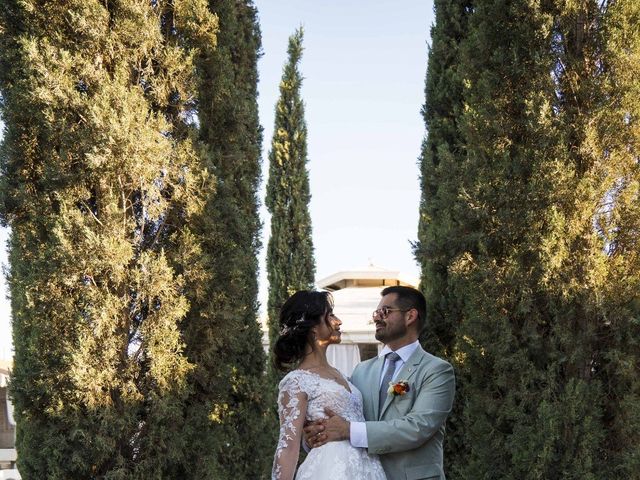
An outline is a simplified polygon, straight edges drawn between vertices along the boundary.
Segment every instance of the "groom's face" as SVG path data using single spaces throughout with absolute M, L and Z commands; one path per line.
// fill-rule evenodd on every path
M 388 312 L 387 318 L 383 318 L 379 313 L 374 320 L 376 329 L 375 338 L 384 344 L 388 344 L 402 338 L 407 335 L 407 328 L 405 320 L 405 311 L 393 310 Z M 384 307 L 391 309 L 397 309 L 401 308 L 397 304 L 397 294 L 393 293 L 382 296 L 377 308 L 379 312 Z

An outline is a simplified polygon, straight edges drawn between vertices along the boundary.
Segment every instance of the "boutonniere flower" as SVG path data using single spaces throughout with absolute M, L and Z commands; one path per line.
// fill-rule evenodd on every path
M 389 385 L 388 394 L 395 396 L 404 395 L 410 391 L 410 387 L 407 381 L 402 380 L 398 382 L 390 382 Z

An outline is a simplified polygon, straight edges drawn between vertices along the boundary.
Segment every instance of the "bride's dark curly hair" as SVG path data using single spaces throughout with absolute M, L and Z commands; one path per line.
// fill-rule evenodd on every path
M 298 291 L 286 300 L 280 311 L 279 323 L 280 327 L 280 335 L 275 344 L 273 360 L 277 369 L 285 371 L 295 366 L 303 357 L 310 338 L 311 329 L 322 321 L 328 322 L 327 314 L 333 310 L 333 299 L 330 293 L 325 291 Z

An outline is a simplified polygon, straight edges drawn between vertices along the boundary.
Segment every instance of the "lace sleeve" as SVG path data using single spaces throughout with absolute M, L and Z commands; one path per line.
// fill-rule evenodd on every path
M 302 430 L 306 416 L 308 397 L 295 378 L 285 378 L 281 384 L 278 400 L 278 407 L 280 422 L 279 439 L 275 455 L 272 473 L 272 480 L 293 480 L 299 455 Z

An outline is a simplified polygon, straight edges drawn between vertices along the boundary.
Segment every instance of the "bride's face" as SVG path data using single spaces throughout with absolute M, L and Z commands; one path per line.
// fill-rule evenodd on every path
M 332 310 L 329 310 L 324 317 L 316 327 L 315 330 L 315 341 L 321 345 L 336 344 L 341 342 L 341 334 L 340 327 L 342 323 L 340 319 L 334 314 Z

